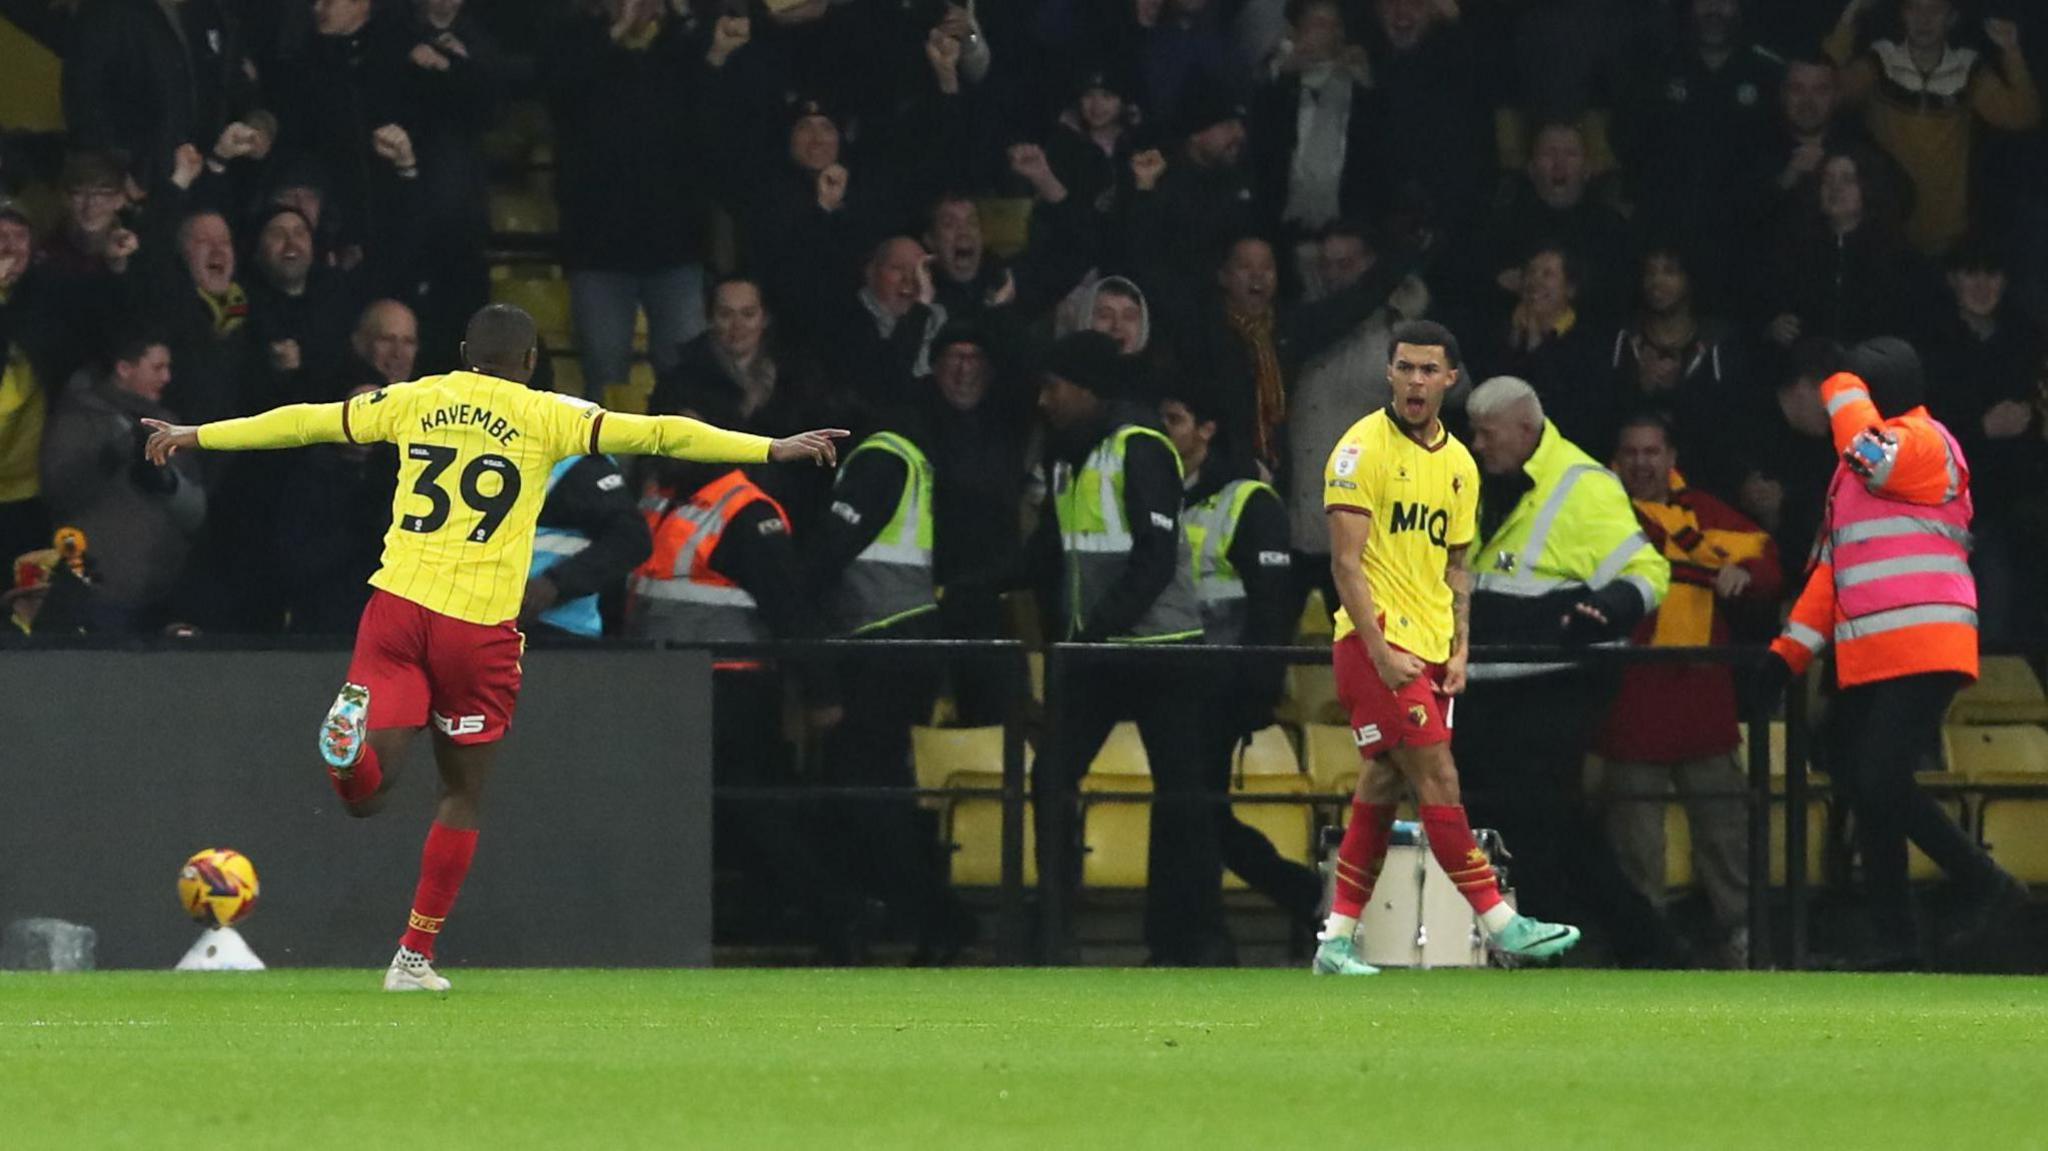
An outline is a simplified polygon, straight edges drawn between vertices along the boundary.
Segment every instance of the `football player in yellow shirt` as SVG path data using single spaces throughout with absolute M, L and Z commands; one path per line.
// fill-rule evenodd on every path
M 1337 444 L 1325 469 L 1325 506 L 1330 526 L 1333 576 L 1341 600 L 1332 657 L 1338 695 L 1348 712 L 1364 765 L 1337 860 L 1333 903 L 1311 970 L 1321 974 L 1375 974 L 1359 954 L 1354 935 L 1385 857 L 1404 784 L 1413 789 L 1428 846 L 1500 952 L 1534 959 L 1557 955 L 1578 941 L 1578 929 L 1520 917 L 1503 899 L 1488 857 L 1478 848 L 1468 823 L 1450 750 L 1452 698 L 1465 688 L 1472 576 L 1462 561 L 1477 532 L 1478 468 L 1439 418 L 1444 396 L 1457 380 L 1461 364 L 1456 337 L 1436 322 L 1412 321 L 1393 329 L 1389 360 L 1390 405 L 1359 420 Z
M 378 811 L 410 741 L 431 720 L 443 794 L 427 842 L 407 929 L 384 980 L 386 991 L 448 990 L 448 982 L 431 968 L 435 941 L 456 899 L 476 847 L 479 797 L 518 700 L 523 639 L 515 626 L 533 552 L 535 531 L 551 467 L 563 457 L 618 452 L 722 463 L 809 461 L 832 466 L 841 429 L 819 430 L 777 440 L 731 432 L 687 418 L 632 416 L 527 386 L 538 360 L 533 318 L 515 307 L 493 304 L 471 318 L 461 352 L 466 370 L 396 385 L 340 403 L 291 405 L 255 416 L 191 427 L 152 422 L 146 452 L 161 466 L 179 449 L 258 450 L 326 443 L 395 443 L 400 457 L 398 488 L 372 597 L 361 618 L 347 681 L 321 728 L 320 747 L 333 783 L 352 815 Z

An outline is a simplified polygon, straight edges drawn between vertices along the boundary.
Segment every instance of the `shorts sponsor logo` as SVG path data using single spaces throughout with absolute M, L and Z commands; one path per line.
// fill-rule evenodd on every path
M 1382 741 L 1383 737 L 1380 727 L 1375 723 L 1353 728 L 1354 741 L 1356 746 L 1365 747 Z
M 432 717 L 435 726 L 445 734 L 452 737 L 481 734 L 485 728 L 485 716 L 481 714 L 451 717 L 435 713 Z

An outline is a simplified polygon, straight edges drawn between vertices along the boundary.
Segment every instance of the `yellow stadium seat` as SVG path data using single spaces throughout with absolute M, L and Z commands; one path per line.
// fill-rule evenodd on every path
M 525 188 L 493 187 L 487 195 L 491 231 L 498 234 L 535 236 L 554 234 L 558 228 L 556 203 Z
M 1297 625 L 1297 637 L 1305 641 L 1330 639 L 1334 634 L 1334 621 L 1319 589 L 1312 589 L 1307 597 Z
M 1312 809 L 1305 803 L 1235 803 L 1231 809 L 1238 820 L 1264 833 L 1283 858 L 1312 866 L 1314 853 Z M 1246 775 L 1234 794 L 1306 796 L 1311 791 L 1306 777 L 1298 773 L 1291 775 Z M 1225 872 L 1226 889 L 1241 890 L 1247 886 L 1233 874 Z
M 1027 667 L 1033 701 L 1043 703 L 1045 696 L 1045 657 L 1042 652 L 1032 651 L 1027 654 Z
M 1004 729 L 998 725 L 981 727 L 949 728 L 919 726 L 912 729 L 912 757 L 916 785 L 922 788 L 942 787 L 950 776 L 962 773 L 1001 775 L 1004 746 Z M 1026 747 L 1027 769 L 1030 750 Z
M 1981 782 L 2009 777 L 2020 777 L 2023 782 L 2048 782 L 2048 730 L 2029 725 L 1995 725 L 1944 728 L 1948 768 L 1971 781 Z
M 947 838 L 950 848 L 951 881 L 956 885 L 972 887 L 995 887 L 1001 884 L 1001 850 L 1002 816 L 1001 802 L 996 799 L 963 799 L 951 804 L 945 822 Z M 1037 881 L 1032 805 L 1026 801 L 1023 825 L 1024 845 L 1024 883 L 1033 884 Z M 1000 789 L 1001 773 L 961 772 L 946 779 L 948 787 Z
M 1982 810 L 1981 835 L 1993 858 L 2005 869 L 2024 882 L 2035 885 L 2048 884 L 2048 800 L 2040 799 L 1994 797 L 1986 800 Z
M 1695 882 L 1692 871 L 1690 827 L 1683 805 L 1675 801 L 1664 804 L 1664 818 L 1666 842 L 1665 887 L 1674 890 L 1691 888 Z
M 1085 802 L 1082 810 L 1083 882 L 1086 887 L 1115 889 L 1142 888 L 1147 884 L 1151 805 L 1147 802 Z M 1095 793 L 1149 791 L 1149 780 L 1127 777 L 1106 777 L 1103 782 L 1093 784 L 1088 790 Z
M 1770 773 L 1773 778 L 1785 776 L 1786 768 L 1786 724 L 1781 720 L 1771 722 L 1769 737 L 1770 761 Z M 1749 725 L 1745 722 L 1738 724 L 1739 741 L 1737 747 L 1737 754 L 1746 773 L 1748 760 L 1749 742 Z
M 1942 878 L 1944 874 L 1936 864 L 1917 847 L 1909 843 L 1908 854 L 1909 879 L 1913 881 L 1932 881 Z M 1965 806 L 1961 798 L 1944 798 L 1940 804 L 1949 816 L 1967 829 Z
M 1238 746 L 1233 775 L 1239 777 L 1262 776 L 1298 776 L 1301 772 L 1301 764 L 1294 747 L 1283 728 L 1276 724 L 1254 732 L 1248 742 Z
M 1134 722 L 1124 721 L 1115 726 L 1092 762 L 1090 770 L 1090 777 L 1101 775 L 1150 777 L 1149 762 L 1137 726 Z
M 1287 697 L 1282 702 L 1279 712 L 1283 720 L 1302 725 L 1329 723 L 1345 723 L 1348 717 L 1337 698 L 1333 670 L 1328 664 L 1292 665 L 1287 671 Z
M 1303 727 L 1303 755 L 1313 791 L 1326 794 L 1350 793 L 1355 790 L 1362 764 L 1350 727 L 1330 724 L 1311 724 Z
M 586 383 L 580 360 L 572 355 L 554 353 L 549 356 L 550 367 L 554 377 L 553 391 L 561 394 L 579 397 L 585 396 Z
M 1820 887 L 1825 879 L 1822 872 L 1827 826 L 1827 803 L 1817 798 L 1807 805 L 1806 858 L 1806 878 L 1809 887 Z M 1771 837 L 1771 885 L 1785 884 L 1784 850 L 1786 821 L 1786 810 L 1783 804 L 1773 804 L 1770 815 Z
M 657 383 L 651 364 L 637 361 L 630 366 L 628 380 L 625 384 L 609 385 L 604 388 L 603 406 L 614 411 L 642 414 L 647 413 L 651 395 Z
M 2003 724 L 2048 722 L 2048 694 L 2028 663 L 2021 657 L 1991 656 L 1983 658 L 1978 681 L 1958 693 L 1947 719 L 1951 724 Z
M 508 275 L 491 277 L 492 301 L 517 305 L 532 315 L 542 338 L 552 347 L 559 348 L 574 346 L 575 341 L 568 282 L 558 275 Z
M 1009 259 L 1028 247 L 1033 200 L 1028 197 L 981 198 L 977 203 L 985 247 L 1000 258 Z

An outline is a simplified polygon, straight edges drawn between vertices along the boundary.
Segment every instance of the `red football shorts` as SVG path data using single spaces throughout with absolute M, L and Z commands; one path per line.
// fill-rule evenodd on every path
M 521 683 L 524 638 L 511 621 L 486 626 L 455 619 L 379 589 L 373 592 L 359 624 L 347 681 L 370 689 L 368 729 L 421 728 L 429 722 L 456 744 L 469 745 L 501 740 L 510 725 Z
M 1445 668 L 1442 664 L 1427 664 L 1423 673 L 1397 692 L 1386 687 L 1359 636 L 1355 632 L 1333 645 L 1333 666 L 1337 695 L 1349 714 L 1355 742 L 1362 757 L 1370 760 L 1398 747 L 1423 747 L 1445 742 L 1451 738 L 1451 701 L 1439 692 Z

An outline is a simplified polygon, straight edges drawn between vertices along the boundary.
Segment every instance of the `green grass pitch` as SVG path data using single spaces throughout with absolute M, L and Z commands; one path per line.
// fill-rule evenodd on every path
M 385 996 L 370 971 L 280 971 L 250 975 L 0 975 L 0 1148 L 52 1148 L 413 1148 L 957 1148 L 1998 1148 L 2048 1147 L 2048 981 L 1965 977 L 1618 973 L 1574 971 L 1392 973 L 1366 980 L 1315 979 L 1300 971 L 519 971 L 453 969 L 450 997 Z

